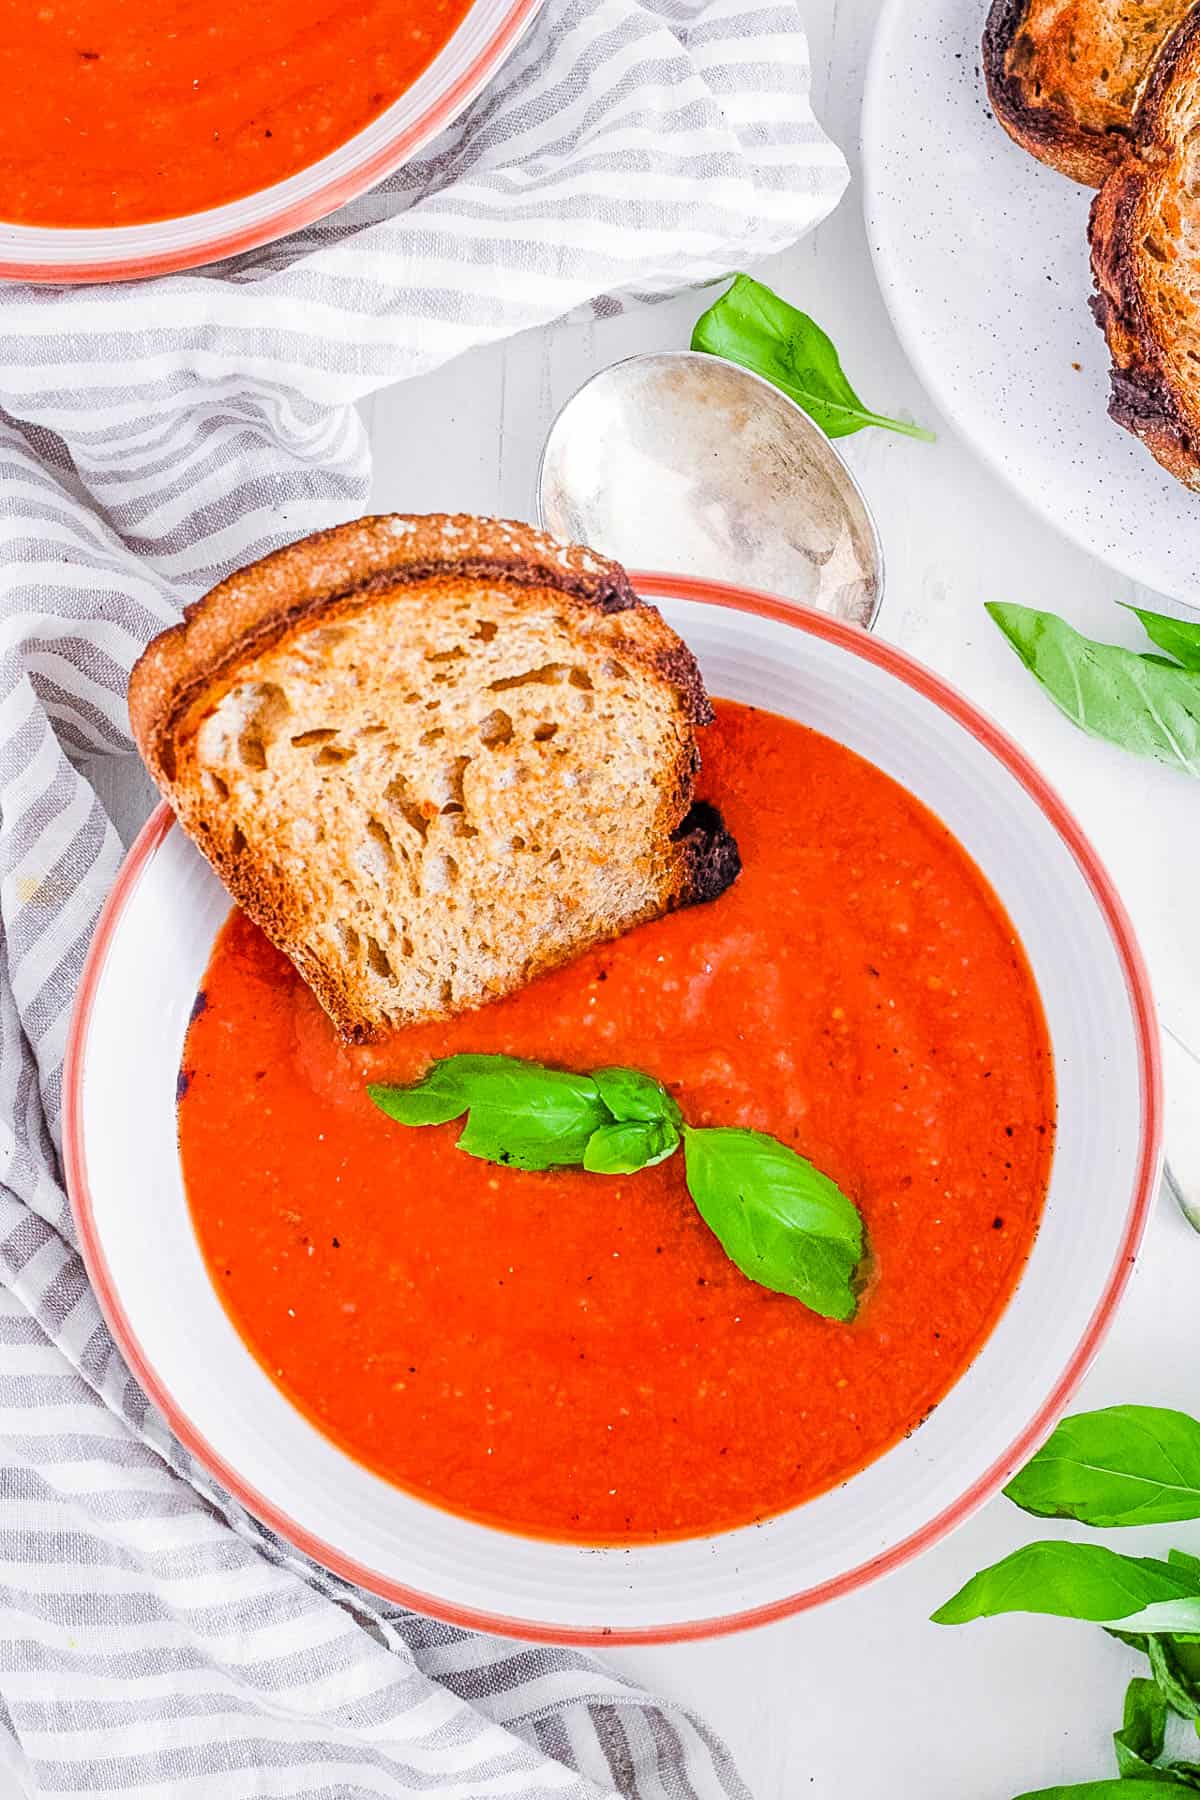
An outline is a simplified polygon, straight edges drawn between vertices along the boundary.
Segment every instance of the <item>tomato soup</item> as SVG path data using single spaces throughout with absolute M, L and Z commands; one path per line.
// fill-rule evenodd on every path
M 722 898 L 639 929 L 486 1009 L 358 1049 L 343 1044 L 288 962 L 236 913 L 220 936 L 185 1045 L 179 1116 L 181 1155 L 194 1223 L 213 1282 L 244 1341 L 288 1397 L 330 1438 L 383 1477 L 457 1512 L 533 1534 L 606 1543 L 711 1532 L 765 1517 L 837 1484 L 919 1424 L 974 1356 L 1006 1302 L 1031 1247 L 1047 1185 L 1053 1123 L 1051 1056 L 1037 991 L 1011 922 L 963 848 L 921 804 L 860 757 L 791 721 L 721 702 L 716 726 L 704 734 L 702 784 L 739 838 L 745 869 Z M 628 1177 L 520 1172 L 474 1160 L 455 1149 L 459 1125 L 406 1130 L 371 1106 L 366 1080 L 415 1081 L 434 1058 L 457 1051 L 499 1051 L 583 1070 L 620 1063 L 666 1082 L 692 1124 L 751 1126 L 787 1141 L 835 1179 L 862 1210 L 870 1248 L 870 1282 L 853 1324 L 835 1324 L 750 1281 L 730 1262 L 688 1198 L 680 1157 Z
M 213 207 L 262 189 L 314 163 L 358 132 L 397 98 L 433 60 L 467 10 L 469 0 L 178 0 L 0 0 L 0 217 L 25 225 L 107 227 L 139 224 Z

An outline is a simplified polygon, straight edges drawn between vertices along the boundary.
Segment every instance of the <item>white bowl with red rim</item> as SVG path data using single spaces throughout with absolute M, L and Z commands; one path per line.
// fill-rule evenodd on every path
M 453 34 L 425 70 L 389 107 L 335 150 L 286 179 L 226 204 L 155 222 L 113 228 L 28 226 L 0 220 L 0 278 L 54 284 L 140 279 L 211 263 L 273 241 L 325 217 L 380 182 L 451 124 L 495 74 L 541 6 L 543 0 L 474 0 Z
M 971 704 L 902 653 L 853 627 L 765 596 L 691 578 L 636 576 L 635 587 L 658 604 L 696 653 L 711 691 L 793 717 L 861 753 L 917 795 L 957 836 L 993 885 L 1021 936 L 1041 993 L 1052 1043 L 1060 1120 L 1044 1220 L 1014 1296 L 979 1354 L 922 1428 L 835 1490 L 755 1526 L 686 1541 L 602 1550 L 523 1537 L 457 1517 L 382 1481 L 337 1449 L 289 1404 L 242 1343 L 211 1286 L 186 1207 L 176 1142 L 175 1083 L 189 1012 L 229 900 L 207 865 L 162 807 L 134 845 L 96 931 L 77 1006 L 66 1066 L 65 1160 L 79 1238 L 99 1300 L 131 1368 L 187 1446 L 260 1518 L 332 1570 L 398 1602 L 464 1625 L 548 1641 L 668 1641 L 710 1635 L 778 1618 L 852 1590 L 931 1546 L 998 1489 L 1052 1427 L 1100 1342 L 1127 1282 L 1159 1175 L 1161 1112 L 1157 1027 L 1145 969 L 1120 899 L 1076 823 L 1024 755 Z

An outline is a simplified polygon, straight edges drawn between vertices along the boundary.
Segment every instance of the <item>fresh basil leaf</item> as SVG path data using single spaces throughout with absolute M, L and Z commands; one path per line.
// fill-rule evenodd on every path
M 449 1058 L 433 1063 L 421 1083 L 406 1087 L 383 1084 L 368 1084 L 367 1093 L 373 1104 L 396 1122 L 411 1126 L 439 1125 L 459 1117 L 465 1112 L 468 1102 L 454 1067 L 459 1058 Z
M 1098 1545 L 1043 1540 L 1026 1546 L 976 1575 L 932 1616 L 938 1624 L 962 1624 L 978 1618 L 1013 1612 L 1042 1613 L 1108 1624 L 1121 1622 L 1133 1630 L 1154 1628 L 1148 1622 L 1149 1614 L 1169 1614 L 1172 1605 L 1190 1601 L 1200 1615 L 1200 1580 L 1162 1560 L 1128 1557 Z
M 876 426 L 927 441 L 934 441 L 934 434 L 922 427 L 873 413 L 862 404 L 843 372 L 836 348 L 828 336 L 809 316 L 790 305 L 767 286 L 739 272 L 728 290 L 695 322 L 690 348 L 732 361 L 765 378 L 796 402 L 830 438 L 851 434 L 867 426 Z
M 539 1071 L 541 1066 L 501 1054 L 461 1053 L 433 1062 L 421 1082 L 407 1086 L 368 1083 L 367 1092 L 374 1104 L 396 1121 L 413 1127 L 443 1123 L 461 1116 L 474 1101 L 492 1096 L 502 1103 L 506 1095 L 519 1093 L 530 1070 Z
M 758 1132 L 733 1128 L 684 1129 L 687 1186 L 701 1214 L 737 1267 L 759 1284 L 794 1297 L 822 1316 L 844 1321 L 853 1318 L 858 1301 L 851 1279 L 863 1256 L 862 1219 L 857 1209 L 831 1179 L 779 1141 Z
M 1154 1680 L 1136 1676 L 1130 1681 L 1125 1696 L 1122 1729 L 1114 1735 L 1114 1747 L 1119 1773 L 1126 1779 L 1146 1772 L 1152 1780 L 1158 1772 L 1150 1769 L 1162 1753 L 1165 1741 L 1167 1711 L 1165 1697 Z
M 1132 1633 L 1149 1636 L 1169 1634 L 1178 1641 L 1200 1636 L 1200 1595 L 1194 1594 L 1190 1597 L 1180 1597 L 1149 1604 L 1137 1613 L 1125 1615 L 1118 1622 Z
M 1121 647 L 1101 644 L 1082 636 L 1055 614 L 1013 605 L 989 603 L 986 609 L 1052 700 L 1084 731 L 1138 754 L 1148 756 L 1192 775 L 1200 775 L 1200 672 L 1165 666 Z
M 1114 1778 L 1042 1789 L 1017 1796 L 1015 1800 L 1140 1800 L 1163 1800 L 1163 1785 L 1174 1785 L 1178 1788 L 1188 1788 L 1192 1784 L 1165 1770 L 1158 1770 L 1153 1775 L 1143 1774 L 1132 1779 Z
M 617 1120 L 596 1130 L 589 1139 L 583 1158 L 583 1168 L 591 1173 L 618 1175 L 630 1174 L 668 1159 L 680 1145 L 680 1134 L 671 1121 Z
M 1152 642 L 1175 657 L 1176 661 L 1187 669 L 1200 670 L 1200 621 L 1189 621 L 1127 605 L 1125 609 L 1131 612 L 1138 618 Z
M 1121 1733 L 1116 1733 L 1114 1739 L 1122 1795 L 1126 1795 L 1130 1781 L 1153 1786 L 1159 1800 L 1163 1800 L 1162 1788 L 1167 1785 L 1191 1789 L 1192 1784 L 1169 1763 L 1157 1764 L 1145 1761 L 1135 1755 L 1124 1750 L 1121 1743 Z
M 468 1091 L 469 1110 L 467 1122 L 457 1147 L 476 1158 L 528 1171 L 581 1164 L 591 1136 L 611 1119 L 594 1084 L 588 1077 L 531 1063 L 518 1063 L 477 1074 Z
M 412 1126 L 444 1123 L 468 1111 L 467 1123 L 458 1140 L 458 1148 L 481 1159 L 531 1171 L 581 1163 L 590 1137 L 611 1118 L 590 1078 L 503 1055 L 462 1054 L 435 1062 L 422 1082 L 408 1088 L 372 1084 L 367 1090 L 373 1102 L 398 1122 Z
M 1200 1518 L 1200 1422 L 1181 1412 L 1161 1408 L 1121 1405 L 1065 1418 L 1034 1457 L 1004 1489 L 1006 1496 L 1026 1511 L 1044 1517 L 1067 1517 L 1097 1527 L 1137 1525 Z
M 663 1085 L 652 1077 L 633 1069 L 618 1067 L 592 1070 L 592 1076 L 601 1098 L 616 1121 L 668 1122 L 678 1129 L 684 1120 L 679 1106 Z
M 551 1105 L 532 1115 L 517 1116 L 508 1111 L 477 1104 L 472 1108 L 456 1146 L 477 1159 L 531 1172 L 581 1165 L 589 1140 L 598 1126 L 597 1115 L 585 1113 L 576 1107 Z
M 1165 1700 L 1174 1711 L 1189 1719 L 1200 1720 L 1200 1642 L 1191 1640 L 1188 1635 L 1169 1634 L 1148 1637 L 1147 1651 L 1154 1680 Z

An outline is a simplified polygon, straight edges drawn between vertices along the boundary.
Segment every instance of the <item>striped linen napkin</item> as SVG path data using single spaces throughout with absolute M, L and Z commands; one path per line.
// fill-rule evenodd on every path
M 63 1054 L 73 996 L 91 931 L 122 851 L 77 762 L 131 752 L 124 698 L 128 670 L 145 642 L 226 571 L 284 541 L 361 512 L 369 489 L 369 455 L 355 400 L 472 346 L 589 306 L 602 312 L 720 274 L 787 245 L 832 209 L 846 182 L 845 164 L 811 117 L 805 42 L 790 0 L 550 0 L 514 57 L 459 123 L 381 189 L 290 240 L 206 272 L 106 290 L 0 289 L 0 1178 L 0 1763 L 37 1794 L 171 1796 L 403 1796 L 698 1800 L 746 1794 L 723 1746 L 699 1723 L 660 1705 L 586 1655 L 491 1640 L 412 1615 L 333 1579 L 251 1519 L 174 1440 L 127 1373 L 102 1321 L 78 1256 L 58 1159 Z

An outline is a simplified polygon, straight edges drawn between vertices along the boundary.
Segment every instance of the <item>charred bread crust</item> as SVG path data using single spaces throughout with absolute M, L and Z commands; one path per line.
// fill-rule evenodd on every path
M 1109 414 L 1114 421 L 1137 437 L 1163 466 L 1188 487 L 1200 488 L 1200 417 L 1194 401 L 1190 413 L 1177 390 L 1138 274 L 1150 225 L 1146 213 L 1156 172 L 1172 153 L 1167 117 L 1171 84 L 1200 58 L 1200 10 L 1198 6 L 1174 33 L 1157 61 L 1137 114 L 1135 147 L 1105 182 L 1092 205 L 1089 221 L 1091 264 L 1096 290 L 1089 304 L 1106 339 L 1111 356 Z
M 1114 173 L 1093 204 L 1089 232 L 1096 292 L 1090 300 L 1091 312 L 1105 335 L 1111 355 L 1109 417 L 1144 443 L 1158 461 L 1187 486 L 1200 485 L 1200 445 L 1178 401 L 1136 281 L 1133 246 L 1137 221 L 1145 190 L 1145 171 L 1138 165 Z
M 195 699 L 208 691 L 250 654 L 259 654 L 317 613 L 330 621 L 360 608 L 382 594 L 437 579 L 479 579 L 526 588 L 551 588 L 574 604 L 612 615 L 637 611 L 643 630 L 650 620 L 658 621 L 657 644 L 630 637 L 623 650 L 636 662 L 653 667 L 676 688 L 688 720 L 694 727 L 712 723 L 713 713 L 695 660 L 653 607 L 637 598 L 622 567 L 580 546 L 564 546 L 526 524 L 458 515 L 379 515 L 322 531 L 273 553 L 235 573 L 185 610 L 182 622 L 155 638 L 131 671 L 129 709 L 134 737 L 152 772 L 172 780 L 170 738 Z
M 736 841 L 728 830 L 720 811 L 709 802 L 700 801 L 693 804 L 673 836 L 679 842 L 684 853 L 684 883 L 676 904 L 682 906 L 703 903 L 718 897 L 736 880 L 743 866 Z
M 1013 66 L 1029 11 L 1029 0 L 992 0 L 982 40 L 982 67 L 993 112 L 1007 133 L 1021 148 L 1071 179 L 1098 188 L 1125 153 L 1132 134 L 1116 126 L 1100 133 L 1082 126 L 1069 110 L 1033 99 L 1027 78 Z

